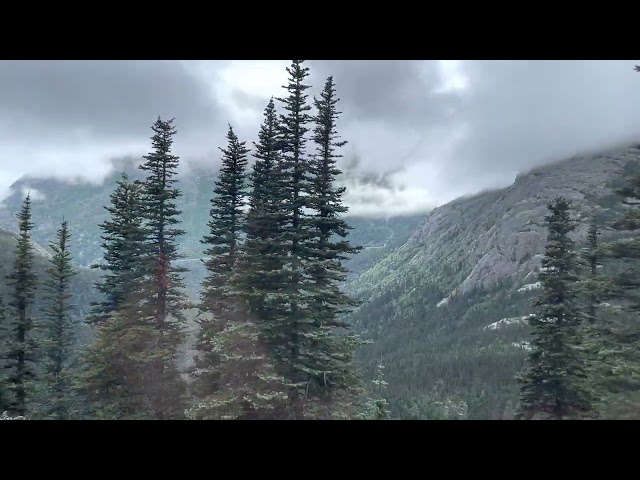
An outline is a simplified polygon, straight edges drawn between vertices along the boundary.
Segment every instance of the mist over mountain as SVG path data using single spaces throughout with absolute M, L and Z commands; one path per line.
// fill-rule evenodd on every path
M 0 408 L 22 415 L 46 405 L 52 375 L 56 384 L 51 418 L 325 419 L 330 418 L 400 419 L 629 418 L 639 411 L 640 265 L 640 90 L 632 61 L 148 61 L 4 61 L 0 78 L 0 122 L 9 126 L 0 133 L 0 368 Z M 63 362 L 65 338 L 76 334 L 74 353 Z M 85 324 L 90 306 L 100 303 L 95 325 Z M 71 233 L 69 257 L 66 253 L 66 225 Z M 69 359 L 80 351 L 84 357 L 72 366 Z M 79 272 L 67 285 L 71 264 Z M 60 246 L 52 245 L 61 223 Z
M 531 310 L 530 303 L 540 285 L 536 280 L 547 237 L 544 222 L 547 202 L 560 195 L 570 199 L 581 226 L 576 232 L 576 240 L 584 240 L 588 221 L 594 214 L 604 223 L 617 215 L 619 200 L 615 193 L 628 171 L 638 164 L 640 151 L 635 144 L 572 157 L 519 174 L 512 186 L 463 197 L 422 214 L 394 216 L 348 215 L 352 242 L 365 248 L 346 263 L 351 270 L 345 289 L 364 302 L 349 318 L 363 336 L 376 342 L 361 349 L 359 357 L 368 375 L 379 362 L 385 365 L 395 413 L 406 418 L 420 417 L 420 398 L 431 405 L 434 385 L 446 382 L 438 394 L 452 401 L 467 402 L 487 391 L 486 405 L 470 414 L 484 418 L 504 415 L 516 402 L 516 388 L 513 378 L 525 359 L 527 335 L 525 320 Z M 67 183 L 59 180 L 24 178 L 14 184 L 0 214 L 0 227 L 15 231 L 14 214 L 28 189 L 33 195 L 34 237 L 42 246 L 52 238 L 63 213 L 74 235 L 73 249 L 77 263 L 85 267 L 101 259 L 98 223 L 107 217 L 104 208 L 118 174 L 115 170 L 103 184 Z M 186 280 L 189 292 L 194 299 L 204 274 L 200 240 L 205 233 L 215 173 L 190 169 L 180 175 L 182 226 L 187 233 L 179 246 L 185 258 L 180 263 L 190 270 Z M 133 179 L 141 177 L 134 163 L 127 161 L 120 164 Z M 364 178 L 366 182 L 386 187 L 384 178 Z
M 545 218 L 548 202 L 559 196 L 571 199 L 573 215 L 580 223 L 573 238 L 580 243 L 585 240 L 588 225 L 594 214 L 601 225 L 608 225 L 622 210 L 620 198 L 615 192 L 640 165 L 640 148 L 633 144 L 569 158 L 521 174 L 510 187 L 458 199 L 435 209 L 425 216 L 405 244 L 353 279 L 346 288 L 364 302 L 350 317 L 356 326 L 374 344 L 361 350 L 361 359 L 371 375 L 378 363 L 384 364 L 397 414 L 405 418 L 420 418 L 433 414 L 421 409 L 435 402 L 449 400 L 465 406 L 465 414 L 475 418 L 500 418 L 511 415 L 518 393 L 515 376 L 523 367 L 529 333 L 526 319 L 532 311 L 531 300 L 539 294 L 538 276 L 547 240 Z M 618 234 L 608 227 L 602 233 L 603 240 L 615 238 Z

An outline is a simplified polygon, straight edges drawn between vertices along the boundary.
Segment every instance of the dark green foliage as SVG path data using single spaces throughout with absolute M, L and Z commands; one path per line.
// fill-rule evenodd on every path
M 177 252 L 176 241 L 185 232 L 174 226 L 180 222 L 178 218 L 181 213 L 176 207 L 175 200 L 181 196 L 181 192 L 174 186 L 177 181 L 175 177 L 180 158 L 172 154 L 173 136 L 178 132 L 173 125 L 173 119 L 165 121 L 159 118 L 152 127 L 154 134 L 151 139 L 153 151 L 143 157 L 147 160 L 139 168 L 148 174 L 142 185 L 145 225 L 147 229 L 147 253 L 150 259 L 147 263 L 148 273 L 153 283 L 153 298 L 150 305 L 154 311 L 159 330 L 167 333 L 173 332 L 174 340 L 182 338 L 179 332 L 184 319 L 183 310 L 187 306 L 183 290 L 184 286 L 181 274 L 185 272 L 184 268 L 178 267 L 172 264 L 181 257 Z
M 34 254 L 31 239 L 31 231 L 33 227 L 31 220 L 31 206 L 30 195 L 25 198 L 21 211 L 17 215 L 19 222 L 19 234 L 13 268 L 7 279 L 12 288 L 10 304 L 11 310 L 8 325 L 5 363 L 4 367 L 9 372 L 7 377 L 13 396 L 10 407 L 10 412 L 22 416 L 26 415 L 30 404 L 36 373 L 36 347 L 33 331 L 32 306 L 37 285 L 37 278 L 34 272 Z
M 145 226 L 147 230 L 144 280 L 142 302 L 140 314 L 149 320 L 148 327 L 154 329 L 158 334 L 155 358 L 146 378 L 153 387 L 148 398 L 152 417 L 159 419 L 179 418 L 183 416 L 185 385 L 177 368 L 176 357 L 178 349 L 185 339 L 183 328 L 185 321 L 184 310 L 190 306 L 186 300 L 182 275 L 186 269 L 174 265 L 180 257 L 176 248 L 177 240 L 184 232 L 176 227 L 180 213 L 174 201 L 182 194 L 175 186 L 179 157 L 172 154 L 173 136 L 177 133 L 172 120 L 164 121 L 159 117 L 152 127 L 152 151 L 144 157 L 145 161 L 139 168 L 148 174 L 142 185 Z
M 260 324 L 252 320 L 248 313 L 236 305 L 231 312 L 225 315 L 222 328 L 209 338 L 206 347 L 211 356 L 216 355 L 218 360 L 213 366 L 196 371 L 195 382 L 209 382 L 213 379 L 215 383 L 204 385 L 196 385 L 194 392 L 198 393 L 195 405 L 187 413 L 188 417 L 194 419 L 280 419 L 288 398 L 281 376 L 277 374 L 276 369 L 262 340 Z M 206 396 L 199 393 L 206 390 L 213 392 Z M 205 342 L 200 338 L 201 347 Z
M 45 398 L 44 402 L 45 414 L 49 417 L 55 419 L 67 419 L 69 415 L 72 393 L 70 370 L 77 327 L 72 321 L 70 300 L 72 296 L 70 289 L 70 279 L 77 273 L 72 266 L 72 258 L 69 249 L 70 234 L 68 230 L 68 223 L 63 220 L 57 235 L 57 242 L 50 242 L 50 247 L 54 254 L 51 260 L 51 267 L 47 270 L 48 278 L 44 283 L 46 294 L 47 307 L 44 313 L 46 335 L 44 343 L 45 363 Z
M 204 253 L 206 257 L 203 261 L 207 274 L 203 282 L 200 297 L 198 320 L 199 330 L 197 335 L 194 378 L 191 387 L 192 391 L 200 403 L 220 390 L 221 386 L 221 358 L 215 344 L 216 338 L 223 330 L 228 319 L 234 315 L 237 304 L 236 297 L 231 291 L 231 282 L 239 253 L 241 228 L 243 224 L 243 212 L 245 180 L 244 173 L 247 162 L 247 150 L 244 142 L 240 142 L 230 125 L 227 136 L 229 143 L 227 150 L 221 148 L 223 156 L 221 169 L 213 190 L 214 195 L 211 199 L 210 219 L 208 223 L 209 233 L 200 242 L 206 246 Z M 193 408 L 189 414 L 193 419 L 199 417 Z
M 130 357 L 141 352 L 140 348 L 144 342 L 141 338 L 135 339 L 144 331 L 152 337 L 155 333 L 138 317 L 130 314 L 139 301 L 147 258 L 144 243 L 147 231 L 144 226 L 144 213 L 140 185 L 129 181 L 128 176 L 123 173 L 111 197 L 111 205 L 105 208 L 111 217 L 101 224 L 104 254 L 104 261 L 94 267 L 106 272 L 96 287 L 103 295 L 103 301 L 95 306 L 90 318 L 96 323 L 93 342 L 82 354 L 83 367 L 78 380 L 79 390 L 88 403 L 78 414 L 92 418 L 123 419 L 143 417 L 142 384 L 130 372 L 141 370 L 139 364 Z M 129 350 L 130 346 L 136 350 Z
M 449 292 L 419 276 L 411 276 L 387 286 L 380 294 L 362 299 L 362 305 L 350 316 L 360 334 L 373 342 L 358 349 L 358 361 L 365 379 L 375 379 L 377 365 L 383 362 L 388 385 L 386 395 L 392 419 L 448 419 L 465 418 L 502 419 L 511 413 L 510 405 L 517 400 L 518 390 L 513 377 L 522 367 L 526 358 L 526 350 L 515 345 L 529 338 L 524 321 L 493 330 L 486 327 L 504 317 L 515 317 L 520 321 L 523 312 L 530 312 L 530 300 L 535 291 L 528 293 L 513 292 L 512 285 L 506 283 L 488 291 L 472 291 L 454 298 L 444 307 L 435 307 Z M 409 292 L 414 292 L 421 303 L 404 303 Z
M 241 236 L 244 224 L 244 216 L 243 208 L 245 204 L 246 186 L 245 170 L 247 165 L 248 150 L 245 146 L 245 142 L 240 142 L 230 126 L 227 137 L 229 143 L 227 149 L 219 149 L 223 152 L 222 166 L 214 190 L 214 196 L 211 201 L 212 207 L 210 212 L 209 233 L 202 242 L 206 246 L 205 255 L 209 258 L 204 261 L 208 272 L 202 288 L 200 309 L 215 316 L 220 315 L 229 308 L 227 301 L 231 295 L 231 303 L 235 303 L 231 290 L 231 280 L 234 274 L 241 247 Z
M 594 410 L 601 410 L 601 401 L 607 397 L 612 366 L 615 360 L 612 354 L 615 349 L 611 329 L 610 316 L 611 312 L 603 301 L 610 296 L 612 289 L 611 279 L 607 276 L 599 274 L 599 269 L 603 268 L 604 253 L 599 241 L 600 229 L 594 214 L 591 220 L 587 234 L 587 240 L 583 249 L 582 259 L 583 263 L 583 277 L 579 284 L 581 296 L 584 304 L 583 310 L 586 319 L 582 327 L 582 335 L 584 342 L 584 360 L 588 369 L 589 377 L 587 384 L 592 391 L 594 402 Z
M 280 144 L 278 130 L 278 119 L 272 98 L 264 111 L 264 121 L 260 128 L 259 141 L 255 143 L 253 156 L 256 160 L 250 176 L 251 186 L 247 216 L 245 226 L 246 239 L 239 269 L 242 275 L 243 295 L 247 300 L 253 316 L 260 318 L 263 328 L 276 330 L 280 327 L 277 322 L 285 307 L 286 295 L 282 293 L 287 286 L 287 272 L 282 271 L 288 251 L 288 245 L 282 241 L 281 232 L 285 225 L 286 213 L 283 207 L 286 201 L 286 186 L 281 168 Z
M 637 203 L 640 198 L 640 173 L 635 172 L 628 175 L 626 183 L 618 192 L 626 209 L 613 224 L 613 228 L 618 232 L 627 234 L 627 238 L 613 241 L 606 245 L 606 253 L 610 263 L 616 267 L 611 273 L 612 286 L 603 295 L 612 305 L 607 321 L 601 328 L 599 339 L 602 362 L 601 366 L 600 385 L 605 387 L 606 416 L 616 418 L 638 418 L 638 410 L 640 391 L 640 356 L 636 345 L 640 337 L 640 324 L 637 319 L 640 311 L 640 238 L 637 234 L 640 229 L 640 208 Z
M 283 373 L 290 387 L 289 394 L 290 414 L 293 419 L 304 419 L 305 394 L 308 378 L 302 358 L 305 338 L 305 330 L 309 328 L 308 315 L 309 306 L 305 301 L 304 281 L 305 243 L 308 237 L 305 211 L 308 182 L 305 174 L 308 161 L 306 154 L 306 137 L 312 118 L 308 112 L 312 107 L 306 103 L 308 96 L 305 92 L 311 86 L 304 82 L 310 73 L 301 60 L 294 60 L 288 70 L 289 78 L 285 87 L 289 96 L 277 99 L 282 103 L 285 113 L 280 116 L 279 129 L 279 144 L 281 151 L 279 170 L 282 192 L 282 200 L 279 204 L 282 221 L 282 226 L 275 241 L 279 245 L 287 246 L 289 254 L 281 256 L 283 273 L 286 273 L 285 288 L 282 293 L 286 294 L 286 306 L 281 319 L 273 319 L 272 325 L 268 330 L 268 339 L 274 355 L 283 369 Z
M 334 236 L 346 236 L 346 224 L 336 216 L 345 212 L 340 197 L 343 191 L 333 186 L 336 174 L 334 149 L 345 144 L 337 140 L 335 121 L 337 114 L 332 80 L 316 105 L 320 108 L 317 119 L 311 116 L 306 94 L 308 71 L 301 60 L 294 60 L 287 70 L 289 77 L 286 87 L 288 97 L 278 98 L 286 112 L 280 116 L 277 141 L 281 153 L 278 158 L 272 148 L 274 113 L 270 103 L 265 112 L 265 124 L 261 132 L 261 144 L 265 149 L 258 154 L 267 157 L 254 172 L 254 191 L 260 192 L 261 182 L 270 182 L 272 189 L 266 196 L 268 201 L 258 198 L 252 209 L 256 212 L 268 204 L 274 224 L 260 233 L 264 239 L 271 235 L 272 249 L 268 251 L 270 265 L 252 276 L 250 304 L 257 307 L 262 319 L 264 338 L 289 387 L 289 419 L 349 417 L 358 381 L 353 365 L 353 352 L 357 338 L 340 330 L 348 326 L 338 319 L 350 302 L 336 286 L 346 277 L 341 262 L 353 250 L 347 242 L 335 242 Z M 310 155 L 306 152 L 307 134 L 313 121 L 317 124 L 313 139 L 317 142 L 318 155 Z M 261 167 L 268 170 L 277 157 L 279 161 L 273 174 L 261 176 Z M 257 294 L 254 288 L 268 278 L 272 286 Z M 255 236 L 252 227 L 261 227 L 250 219 L 248 233 Z M 280 269 L 281 276 L 271 274 L 274 268 Z M 255 254 L 254 245 L 250 244 L 250 255 Z
M 202 317 L 197 341 L 196 370 L 194 374 L 193 388 L 197 404 L 188 412 L 188 417 L 196 419 L 253 419 L 266 418 L 278 410 L 278 404 L 287 398 L 261 339 L 259 325 L 250 319 L 242 283 L 238 274 L 243 247 L 241 236 L 245 223 L 244 207 L 246 191 L 246 181 L 245 174 L 248 150 L 229 126 L 227 149 L 221 149 L 223 154 L 222 167 L 215 186 L 209 225 L 210 232 L 203 242 L 208 247 L 205 253 L 208 257 L 205 263 L 208 273 L 203 285 L 200 308 Z
M 175 132 L 172 121 L 165 122 L 159 118 L 153 126 L 152 152 L 145 156 L 146 161 L 140 168 L 149 174 L 144 182 L 132 184 L 123 176 L 112 196 L 111 219 L 102 224 L 105 244 L 105 264 L 99 267 L 110 274 L 102 285 L 107 298 L 103 305 L 101 321 L 98 325 L 94 343 L 84 354 L 84 368 L 81 378 L 82 390 L 87 396 L 90 406 L 86 415 L 102 418 L 122 418 L 171 419 L 184 417 L 185 399 L 185 384 L 178 371 L 176 358 L 178 349 L 184 341 L 183 325 L 183 310 L 188 306 L 184 298 L 181 274 L 183 270 L 172 265 L 178 257 L 175 240 L 183 232 L 175 227 L 179 213 L 173 202 L 181 193 L 173 187 L 178 158 L 170 153 Z M 108 282 L 113 282 L 114 291 L 108 291 Z
M 305 338 L 308 343 L 307 351 L 312 352 L 305 360 L 305 370 L 311 377 L 307 386 L 307 394 L 335 408 L 341 403 L 346 407 L 353 403 L 353 397 L 356 393 L 359 381 L 353 362 L 354 348 L 358 343 L 358 338 L 346 332 L 350 327 L 343 317 L 356 303 L 342 292 L 341 288 L 347 272 L 342 263 L 351 255 L 359 252 L 345 239 L 349 228 L 342 216 L 348 210 L 341 199 L 345 189 L 336 187 L 335 182 L 341 172 L 336 166 L 336 160 L 342 156 L 336 151 L 348 142 L 339 140 L 336 123 L 340 113 L 336 107 L 338 102 L 332 77 L 328 77 L 320 97 L 314 101 L 317 111 L 312 139 L 317 151 L 308 163 L 309 186 L 306 206 L 311 210 L 306 222 L 307 228 L 305 274 L 311 280 L 308 288 L 312 296 L 310 315 L 312 329 L 305 332 Z
M 95 285 L 97 289 L 105 299 L 97 305 L 92 313 L 92 320 L 97 321 L 105 318 L 122 304 L 128 301 L 128 296 L 134 286 L 143 276 L 144 244 L 146 233 L 143 222 L 143 208 L 140 185 L 130 182 L 127 175 L 123 173 L 120 180 L 116 182 L 117 187 L 111 195 L 111 205 L 104 208 L 110 213 L 110 219 L 100 224 L 102 243 L 102 247 L 104 251 L 104 262 L 94 266 L 104 272 L 100 282 Z
M 558 420 L 588 416 L 592 411 L 590 395 L 585 386 L 586 371 L 582 348 L 581 326 L 583 315 L 579 307 L 577 287 L 578 277 L 578 264 L 574 243 L 569 235 L 576 227 L 575 221 L 570 217 L 570 202 L 563 198 L 558 198 L 549 204 L 549 213 L 546 218 L 548 229 L 548 240 L 543 265 L 544 270 L 539 277 L 542 287 L 542 293 L 534 303 L 537 311 L 529 318 L 529 324 L 533 331 L 528 366 L 518 379 L 521 386 L 520 402 L 518 414 L 519 418 L 530 419 L 540 416 Z
M 285 240 L 283 233 L 290 223 L 290 213 L 287 209 L 289 192 L 287 183 L 288 173 L 283 167 L 281 153 L 282 145 L 274 102 L 272 98 L 264 111 L 264 120 L 259 133 L 259 141 L 254 144 L 254 156 L 256 160 L 251 175 L 251 189 L 245 229 L 246 237 L 243 256 L 239 265 L 242 287 L 242 294 L 250 309 L 252 321 L 258 322 L 261 331 L 260 339 L 268 344 L 267 350 L 269 355 L 280 360 L 279 366 L 281 370 L 290 352 L 285 345 L 291 337 L 288 323 L 290 290 L 289 275 L 290 271 L 284 268 L 289 260 L 290 243 Z

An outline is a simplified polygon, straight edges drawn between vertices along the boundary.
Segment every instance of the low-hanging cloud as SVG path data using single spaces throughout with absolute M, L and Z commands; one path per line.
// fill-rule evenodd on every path
M 158 116 L 179 118 L 177 147 L 186 150 L 193 143 L 200 143 L 225 115 L 206 82 L 188 70 L 181 62 L 170 61 L 1 61 L 0 73 L 0 198 L 10 184 L 23 174 L 99 180 L 111 170 L 110 159 L 127 154 L 141 155 L 149 149 L 150 126 Z
M 315 61 L 310 61 L 310 99 L 319 93 L 327 76 L 334 75 L 342 113 L 338 130 L 347 143 L 340 163 L 351 213 L 373 214 L 421 211 L 463 195 L 510 184 L 518 172 L 581 152 L 640 139 L 640 74 L 633 71 L 636 61 Z M 269 97 L 283 95 L 287 61 L 226 61 L 222 62 L 134 61 L 3 62 L 0 71 L 0 193 L 21 174 L 99 179 L 111 169 L 108 159 L 129 154 L 137 158 L 149 148 L 150 125 L 158 114 L 177 119 L 176 153 L 195 162 L 212 166 L 219 162 L 218 146 L 224 145 L 227 126 L 230 122 L 242 140 L 254 141 Z

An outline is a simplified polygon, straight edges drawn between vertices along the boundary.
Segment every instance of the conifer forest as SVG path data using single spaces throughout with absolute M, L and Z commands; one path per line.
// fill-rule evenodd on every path
M 17 190 L 4 204 L 10 213 L 0 224 L 0 411 L 2 419 L 51 420 L 450 420 L 456 419 L 555 420 L 640 419 L 640 259 L 640 144 L 627 144 L 611 153 L 587 153 L 519 175 L 512 187 L 461 198 L 420 214 L 374 219 L 351 215 L 345 198 L 351 186 L 340 183 L 349 140 L 341 131 L 341 116 L 352 104 L 341 100 L 341 77 L 319 78 L 306 61 L 293 60 L 283 73 L 284 86 L 263 106 L 261 124 L 255 125 L 256 141 L 244 140 L 233 123 L 226 126 L 224 144 L 215 146 L 220 166 L 215 176 L 201 176 L 199 186 L 207 202 L 205 215 L 197 217 L 182 175 L 180 150 L 173 144 L 183 134 L 179 118 L 151 117 L 147 153 L 131 168 L 122 168 L 105 183 L 109 197 L 94 211 L 78 217 L 72 209 L 85 203 L 79 187 L 68 187 L 76 196 L 50 211 L 29 189 Z M 90 234 L 95 228 L 98 257 L 88 262 L 74 254 Z M 189 249 L 198 262 L 188 260 L 183 244 L 193 236 Z

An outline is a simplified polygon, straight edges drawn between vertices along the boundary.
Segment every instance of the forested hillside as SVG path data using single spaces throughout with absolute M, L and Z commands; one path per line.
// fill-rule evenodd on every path
M 74 299 L 73 314 L 75 319 L 81 324 L 90 307 L 91 303 L 99 297 L 92 284 L 98 280 L 99 276 L 97 272 L 87 268 L 78 267 L 78 275 L 72 280 L 71 289 Z M 14 262 L 14 257 L 17 239 L 16 234 L 0 229 L 0 278 L 4 279 L 9 274 Z M 49 261 L 52 254 L 40 244 L 34 242 L 35 252 L 34 270 L 39 279 L 44 280 L 45 276 L 45 271 L 49 266 Z M 3 280 L 0 284 L 0 294 L 6 301 L 9 296 L 9 285 Z M 37 291 L 35 303 L 37 309 L 42 306 L 42 291 Z
M 32 419 L 171 420 L 605 419 L 640 418 L 640 356 L 638 352 L 640 297 L 640 148 L 637 143 L 578 154 L 519 174 L 510 186 L 462 197 L 421 214 L 369 217 L 350 215 L 344 199 L 341 118 L 340 88 L 331 76 L 317 79 L 303 60 L 291 61 L 282 90 L 264 105 L 255 142 L 248 143 L 230 123 L 213 169 L 187 167 L 174 145 L 180 120 L 159 116 L 150 123 L 150 141 L 145 156 L 114 161 L 112 173 L 99 183 L 22 176 L 0 208 L 0 415 Z
M 298 59 L 286 70 L 289 78 L 277 111 L 274 98 L 266 106 L 258 140 L 251 148 L 229 126 L 219 174 L 204 182 L 198 173 L 182 185 L 177 175 L 181 158 L 173 152 L 175 120 L 158 118 L 152 125 L 151 148 L 141 161 L 121 165 L 123 170 L 101 186 L 80 184 L 71 189 L 55 189 L 49 180 L 24 179 L 29 185 L 17 185 L 5 211 L 4 222 L 10 226 L 11 211 L 18 215 L 16 242 L 7 248 L 6 298 L 0 304 L 0 409 L 21 417 L 58 419 L 81 418 L 112 419 L 321 419 L 376 418 L 387 413 L 370 407 L 353 356 L 359 340 L 343 317 L 355 302 L 341 291 L 348 272 L 342 263 L 361 249 L 350 244 L 342 196 L 344 189 L 337 186 L 339 149 L 345 145 L 335 127 L 340 114 L 333 77 L 327 77 L 320 95 L 311 99 L 307 93 L 309 69 Z M 78 292 L 71 280 L 79 276 L 73 261 L 94 267 L 102 273 L 95 286 L 100 294 L 90 310 L 77 311 Z M 44 251 L 33 240 L 48 237 L 49 262 L 43 279 L 37 272 Z M 83 340 L 75 318 L 80 313 L 91 328 L 91 336 Z M 189 273 L 189 262 L 202 262 L 201 279 Z M 380 250 L 392 249 L 393 232 L 387 231 Z M 183 362 L 185 345 L 190 347 L 190 362 Z M 35 297 L 40 288 L 46 292 L 42 302 Z M 130 167 L 137 167 L 137 174 L 129 176 Z M 23 199 L 18 210 L 16 196 Z
M 578 242 L 584 242 L 592 215 L 603 226 L 602 241 L 618 238 L 627 234 L 614 231 L 610 225 L 624 208 L 621 197 L 615 193 L 638 169 L 639 148 L 632 146 L 572 158 L 520 175 L 511 187 L 459 199 L 430 212 L 405 244 L 350 282 L 347 289 L 364 302 L 350 317 L 364 337 L 373 340 L 373 344 L 362 348 L 360 358 L 370 376 L 380 362 L 385 366 L 389 398 L 394 414 L 404 418 L 510 418 L 519 395 L 514 375 L 521 370 L 529 347 L 527 316 L 534 311 L 530 301 L 540 295 L 538 277 L 547 237 L 545 222 L 546 204 L 559 195 L 572 200 L 572 210 L 580 222 L 574 236 Z

